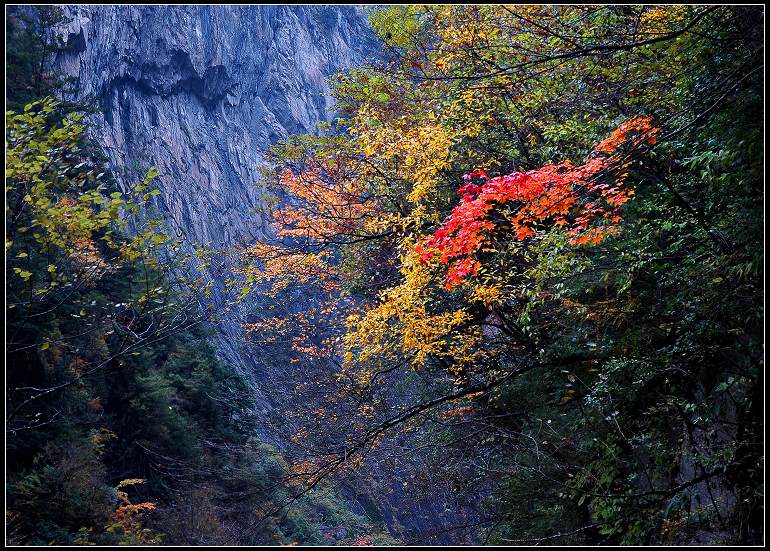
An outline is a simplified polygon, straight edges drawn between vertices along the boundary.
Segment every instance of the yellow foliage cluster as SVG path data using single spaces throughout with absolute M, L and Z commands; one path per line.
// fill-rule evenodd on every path
M 652 39 L 657 35 L 665 34 L 673 32 L 679 28 L 687 20 L 687 4 L 677 4 L 665 6 L 650 6 L 645 9 L 640 19 L 640 25 L 639 32 L 649 34 Z
M 348 331 L 343 339 L 349 352 L 345 359 L 349 366 L 353 361 L 366 362 L 371 359 L 391 359 L 395 351 L 409 358 L 412 366 L 419 369 L 430 357 L 453 359 L 458 370 L 465 363 L 471 362 L 475 356 L 474 349 L 478 342 L 479 335 L 467 327 L 465 331 L 456 331 L 470 319 L 468 314 L 462 307 L 452 311 L 432 312 L 429 306 L 430 285 L 435 276 L 431 268 L 422 264 L 413 247 L 407 247 L 401 263 L 402 283 L 381 292 L 378 303 L 361 314 L 353 314 L 347 318 Z
M 410 183 L 411 188 L 406 198 L 412 203 L 417 204 L 429 197 L 434 190 L 439 176 L 451 166 L 451 148 L 456 138 L 451 130 L 437 121 L 435 113 L 429 112 L 425 115 L 423 121 L 416 121 L 412 114 L 389 120 L 384 124 L 371 124 L 379 118 L 373 111 L 372 107 L 360 109 L 356 119 L 357 123 L 351 126 L 351 133 L 355 136 L 364 155 L 377 165 L 392 170 L 395 178 Z

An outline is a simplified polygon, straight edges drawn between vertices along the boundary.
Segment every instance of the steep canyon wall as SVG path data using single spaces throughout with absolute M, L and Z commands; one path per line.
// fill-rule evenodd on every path
M 82 6 L 64 8 L 70 21 L 63 32 L 67 47 L 55 60 L 56 68 L 75 79 L 78 99 L 95 98 L 101 111 L 90 118 L 91 133 L 102 148 L 120 185 L 140 180 L 150 166 L 157 166 L 161 176 L 153 183 L 162 191 L 157 206 L 171 227 L 183 231 L 190 240 L 218 250 L 253 241 L 268 232 L 267 219 L 258 213 L 264 205 L 262 189 L 257 185 L 265 148 L 292 133 L 313 133 L 319 122 L 333 119 L 333 106 L 325 79 L 341 70 L 364 63 L 378 48 L 363 8 L 344 6 Z M 240 311 L 217 326 L 221 336 L 216 340 L 219 353 L 254 379 L 260 376 L 259 358 L 244 351 L 240 342 Z

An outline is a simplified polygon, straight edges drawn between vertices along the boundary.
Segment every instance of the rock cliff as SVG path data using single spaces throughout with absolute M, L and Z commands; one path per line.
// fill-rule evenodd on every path
M 67 47 L 55 60 L 55 67 L 76 80 L 78 98 L 95 97 L 102 111 L 89 120 L 93 136 L 102 147 L 120 184 L 138 181 L 150 166 L 157 166 L 161 175 L 155 184 L 162 191 L 157 205 L 172 227 L 181 229 L 190 240 L 219 249 L 254 240 L 267 230 L 267 220 L 259 215 L 263 194 L 256 184 L 266 147 L 291 133 L 312 133 L 320 121 L 330 121 L 334 114 L 326 79 L 338 71 L 364 62 L 378 48 L 363 9 L 349 6 L 82 6 L 65 8 L 71 21 L 63 32 Z M 223 337 L 216 340 L 221 354 L 250 374 L 259 371 L 259 359 L 243 352 L 238 344 L 239 324 L 237 317 L 219 325 Z

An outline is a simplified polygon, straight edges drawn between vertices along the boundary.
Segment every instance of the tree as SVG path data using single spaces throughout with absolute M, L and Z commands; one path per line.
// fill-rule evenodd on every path
M 243 270 L 261 290 L 272 281 L 282 297 L 319 284 L 312 300 L 325 315 L 278 325 L 265 318 L 248 327 L 263 343 L 288 339 L 296 344 L 288 354 L 303 370 L 286 408 L 296 413 L 297 466 L 309 489 L 331 474 L 359 477 L 367 459 L 376 473 L 390 453 L 415 454 L 426 486 L 452 485 L 457 523 L 492 541 L 654 542 L 687 541 L 694 527 L 729 529 L 758 514 L 756 470 L 747 479 L 738 449 L 759 462 L 762 450 L 752 446 L 761 377 L 761 320 L 760 131 L 754 122 L 761 99 L 761 38 L 753 10 L 712 6 L 630 7 L 429 6 L 377 9 L 371 17 L 386 46 L 384 63 L 338 76 L 334 84 L 341 136 L 297 137 L 275 149 L 281 202 L 275 212 L 276 236 L 245 251 L 254 263 Z M 461 522 L 464 497 L 487 505 L 473 512 L 476 522 Z M 721 273 L 737 274 L 735 293 L 727 291 Z M 749 496 L 746 509 L 728 506 L 736 495 Z M 756 532 L 734 531 L 735 541 L 751 541 Z M 726 160 L 741 158 L 730 176 Z

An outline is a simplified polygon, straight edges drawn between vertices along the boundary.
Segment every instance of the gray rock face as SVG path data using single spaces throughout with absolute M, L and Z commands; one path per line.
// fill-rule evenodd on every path
M 91 132 L 107 154 L 113 172 L 121 185 L 139 181 L 150 166 L 157 166 L 161 175 L 154 183 L 162 191 L 157 205 L 173 229 L 181 229 L 190 240 L 219 249 L 254 240 L 268 232 L 268 221 L 257 212 L 263 206 L 263 194 L 256 184 L 266 147 L 291 133 L 312 133 L 320 121 L 330 121 L 334 114 L 326 80 L 330 75 L 364 61 L 378 48 L 363 9 L 347 6 L 83 6 L 64 8 L 71 22 L 63 32 L 68 48 L 55 59 L 55 67 L 77 80 L 78 98 L 96 96 L 103 112 L 90 117 Z M 253 377 L 259 370 L 258 360 L 243 352 L 238 344 L 240 323 L 237 317 L 218 326 L 223 335 L 216 343 L 221 355 Z
M 92 122 L 94 134 L 104 148 L 119 179 L 126 182 L 141 175 L 151 164 L 160 167 L 159 183 L 169 217 L 195 241 L 230 245 L 265 229 L 249 210 L 260 206 L 260 191 L 254 185 L 265 147 L 290 133 L 312 132 L 319 121 L 331 119 L 333 107 L 325 79 L 340 69 L 362 62 L 376 45 L 362 10 L 352 7 L 290 6 L 145 6 L 71 7 L 66 10 L 73 20 L 66 32 L 69 50 L 57 58 L 58 68 L 78 79 L 80 97 L 96 95 L 105 113 Z

